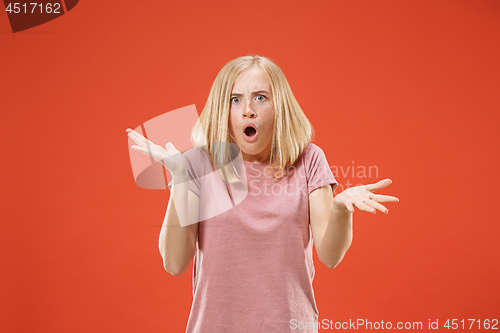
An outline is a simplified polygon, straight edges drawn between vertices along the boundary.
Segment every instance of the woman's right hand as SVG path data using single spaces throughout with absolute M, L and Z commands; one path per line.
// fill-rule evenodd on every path
M 182 174 L 187 168 L 186 160 L 182 153 L 177 150 L 171 142 L 169 142 L 165 145 L 166 149 L 160 146 L 155 144 L 137 132 L 129 128 L 126 131 L 130 139 L 134 141 L 137 145 L 132 146 L 131 149 L 141 152 L 153 158 L 162 164 L 169 170 L 173 177 Z

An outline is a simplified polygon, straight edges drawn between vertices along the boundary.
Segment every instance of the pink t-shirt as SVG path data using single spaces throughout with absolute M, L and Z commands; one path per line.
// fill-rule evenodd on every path
M 248 191 L 242 201 L 226 211 L 210 218 L 200 221 L 193 270 L 193 301 L 186 333 L 202 333 L 309 332 L 317 332 L 316 329 L 292 329 L 292 323 L 317 323 L 318 315 L 312 284 L 315 272 L 313 261 L 313 241 L 309 223 L 309 207 L 308 196 L 314 190 L 330 183 L 334 191 L 337 185 L 322 149 L 310 143 L 292 167 L 286 169 L 285 176 L 276 180 L 266 173 L 268 164 L 244 162 Z M 187 159 L 190 178 L 189 188 L 200 197 L 200 207 L 214 201 L 213 184 L 204 185 L 203 176 L 213 171 L 208 155 L 199 149 L 195 148 L 184 153 Z M 231 190 L 221 190 L 216 202 L 231 200 Z

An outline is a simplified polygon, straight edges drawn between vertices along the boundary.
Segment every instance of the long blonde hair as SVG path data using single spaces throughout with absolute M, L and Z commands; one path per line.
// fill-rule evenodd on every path
M 293 165 L 304 149 L 311 141 L 314 133 L 311 125 L 295 98 L 283 73 L 279 67 L 268 58 L 259 56 L 243 56 L 230 61 L 220 70 L 213 84 L 206 104 L 198 120 L 193 129 L 191 137 L 193 144 L 197 147 L 202 147 L 209 153 L 216 170 L 221 170 L 225 181 L 237 181 L 238 176 L 234 167 L 230 167 L 237 152 L 231 149 L 232 144 L 219 144 L 229 142 L 234 143 L 229 134 L 229 118 L 231 103 L 231 94 L 237 76 L 244 71 L 254 66 L 258 67 L 269 79 L 271 86 L 275 111 L 275 123 L 269 160 L 269 165 L 274 168 L 276 178 L 282 175 L 285 167 Z

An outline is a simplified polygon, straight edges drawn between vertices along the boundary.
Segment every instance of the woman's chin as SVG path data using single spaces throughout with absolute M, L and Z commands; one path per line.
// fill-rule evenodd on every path
M 267 160 L 269 153 L 266 154 L 263 149 L 245 149 L 245 147 L 240 147 L 244 161 L 261 163 Z

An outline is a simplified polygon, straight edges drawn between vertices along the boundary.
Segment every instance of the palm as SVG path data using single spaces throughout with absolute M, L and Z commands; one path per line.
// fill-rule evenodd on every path
M 186 161 L 184 156 L 170 142 L 166 144 L 166 149 L 160 146 L 155 144 L 137 132 L 130 129 L 127 129 L 128 136 L 137 144 L 130 148 L 143 153 L 153 158 L 159 162 L 167 168 L 173 175 L 181 172 L 186 169 Z
M 373 192 L 384 188 L 388 186 L 393 182 L 389 179 L 385 179 L 374 184 L 362 185 L 346 189 L 334 198 L 334 203 L 338 206 L 346 209 L 353 213 L 355 207 L 361 210 L 374 213 L 379 210 L 387 214 L 389 210 L 379 202 L 399 202 L 399 199 L 395 197 L 386 195 L 374 194 Z

